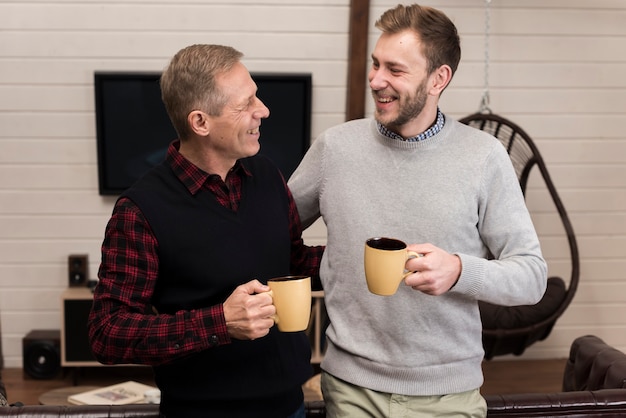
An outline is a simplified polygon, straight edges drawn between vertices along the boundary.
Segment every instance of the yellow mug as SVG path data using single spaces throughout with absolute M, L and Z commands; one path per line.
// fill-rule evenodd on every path
M 312 298 L 311 293 L 311 278 L 307 276 L 283 276 L 269 279 L 267 283 L 271 290 L 269 292 L 273 299 L 273 303 L 276 309 L 274 320 L 280 331 L 285 332 L 294 332 L 306 330 L 309 324 Z
M 378 295 L 386 296 L 395 294 L 401 281 L 411 273 L 405 270 L 405 263 L 410 258 L 422 256 L 414 251 L 407 251 L 407 245 L 402 241 L 397 239 L 382 237 L 376 237 L 366 240 L 364 255 L 364 263 L 366 280 L 369 291 Z

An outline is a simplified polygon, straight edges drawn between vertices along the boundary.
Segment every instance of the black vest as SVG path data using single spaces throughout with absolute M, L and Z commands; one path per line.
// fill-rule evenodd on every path
M 265 283 L 268 278 L 289 274 L 290 260 L 290 242 L 287 194 L 278 170 L 262 156 L 241 160 L 253 176 L 244 176 L 241 202 L 236 213 L 220 205 L 212 193 L 203 190 L 192 196 L 166 163 L 157 166 L 123 194 L 137 204 L 146 218 L 157 239 L 160 270 L 152 303 L 159 312 L 173 314 L 179 311 L 205 308 L 222 303 L 237 286 L 255 278 Z M 281 333 L 273 326 L 268 336 L 252 341 L 233 340 L 231 344 L 213 348 L 169 364 L 155 367 L 156 381 L 162 392 L 161 408 L 166 417 L 281 417 L 293 412 L 302 401 L 300 386 L 311 376 L 310 345 L 304 333 Z

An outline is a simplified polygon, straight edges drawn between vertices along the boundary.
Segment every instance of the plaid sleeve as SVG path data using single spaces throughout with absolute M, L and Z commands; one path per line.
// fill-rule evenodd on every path
M 97 359 L 104 364 L 126 363 L 156 365 L 168 362 L 211 347 L 230 343 L 230 338 L 227 331 L 222 304 L 197 310 L 181 311 L 171 314 L 155 313 L 151 301 L 159 271 L 157 251 L 158 244 L 146 220 L 136 205 L 128 199 L 120 199 L 115 206 L 112 216 L 106 228 L 102 251 L 102 260 L 98 274 L 99 280 L 94 293 L 94 301 L 88 324 L 92 350 Z

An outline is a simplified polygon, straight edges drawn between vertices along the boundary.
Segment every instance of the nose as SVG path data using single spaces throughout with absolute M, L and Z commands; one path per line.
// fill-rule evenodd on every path
M 255 117 L 259 118 L 260 119 L 268 118 L 270 113 L 270 111 L 268 107 L 257 97 L 256 99 L 257 103 L 256 104 Z
M 379 69 L 372 68 L 369 72 L 368 77 L 369 85 L 372 90 L 382 90 L 386 86 L 386 82 L 383 75 L 383 72 Z

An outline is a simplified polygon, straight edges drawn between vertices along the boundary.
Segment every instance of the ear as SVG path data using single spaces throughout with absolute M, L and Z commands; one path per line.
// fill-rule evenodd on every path
M 435 70 L 431 75 L 431 88 L 429 92 L 432 95 L 439 96 L 448 85 L 452 78 L 452 71 L 450 66 L 444 64 Z
M 203 112 L 198 110 L 194 110 L 188 114 L 187 119 L 189 125 L 191 129 L 196 135 L 203 136 L 208 136 L 210 129 L 210 122 L 209 118 L 207 114 Z

